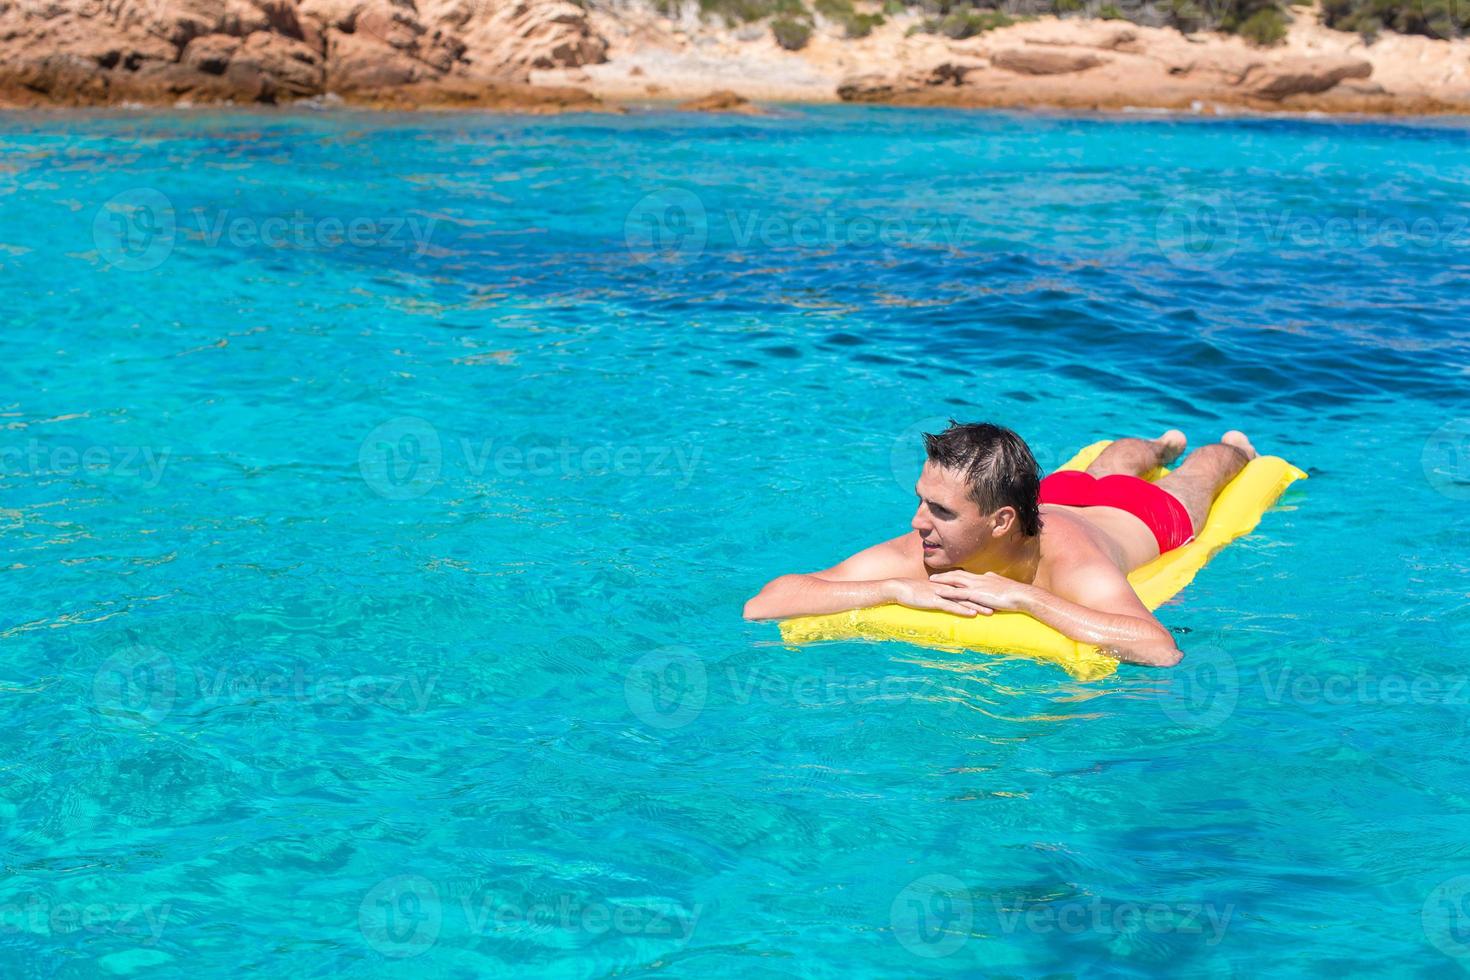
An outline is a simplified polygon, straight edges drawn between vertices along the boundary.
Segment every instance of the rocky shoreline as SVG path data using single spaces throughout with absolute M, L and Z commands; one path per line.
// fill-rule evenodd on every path
M 943 62 L 926 70 L 862 75 L 843 80 L 837 92 L 843 100 L 903 105 L 1004 108 L 1045 106 L 1076 110 L 1154 109 L 1209 114 L 1236 112 L 1417 115 L 1456 114 L 1470 112 L 1470 90 L 1440 84 L 1412 84 L 1401 78 L 1392 90 L 1375 77 L 1383 73 L 1361 44 L 1347 39 L 1306 36 L 1278 51 L 1251 47 L 1232 37 L 1191 38 L 1175 31 L 1104 22 L 1059 22 L 1024 24 L 977 47 L 968 59 Z
M 385 0 L 0 0 L 0 105 L 12 107 L 208 104 L 280 104 L 330 95 L 349 104 L 386 107 L 485 107 L 550 111 L 598 106 L 595 95 L 574 86 L 529 84 L 529 71 L 588 64 L 605 59 L 606 42 L 590 29 L 584 10 L 567 0 L 529 0 L 510 4 L 477 0 L 424 0 L 417 4 Z
M 685 17 L 674 21 L 646 7 L 582 5 L 560 0 L 0 0 L 0 108 L 281 104 L 309 101 L 386 109 L 482 109 L 525 112 L 618 111 L 632 104 L 672 104 L 689 111 L 754 113 L 759 102 L 819 103 L 841 101 L 902 106 L 982 108 L 1052 107 L 1067 110 L 1157 110 L 1204 114 L 1251 112 L 1410 115 L 1470 114 L 1470 42 L 1388 34 L 1370 45 L 1356 35 L 1326 29 L 1313 10 L 1300 8 L 1283 44 L 1258 48 L 1235 36 L 1183 33 L 1107 20 L 1041 17 L 959 41 L 917 31 L 905 15 L 892 16 L 868 37 L 853 40 L 822 24 L 802 51 L 784 50 L 761 24 L 732 29 Z

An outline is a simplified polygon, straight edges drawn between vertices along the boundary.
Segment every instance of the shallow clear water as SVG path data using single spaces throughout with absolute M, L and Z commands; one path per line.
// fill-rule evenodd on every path
M 4 520 L 0 964 L 7 976 L 152 972 L 456 976 L 509 972 L 564 975 L 1311 974 L 1364 968 L 1427 976 L 1470 964 L 1470 861 L 1465 844 L 1470 503 L 1470 129 L 1438 125 L 1039 117 L 843 108 L 788 112 L 770 119 L 200 114 L 0 117 L 1 516 Z M 1189 656 L 1169 673 L 1130 668 L 1091 685 L 1034 662 L 861 642 L 785 650 L 773 625 L 743 623 L 740 603 L 774 573 L 820 567 L 908 525 L 920 433 L 952 416 L 1015 426 L 1050 466 L 1092 439 L 1181 427 L 1198 443 L 1236 425 L 1312 474 L 1160 614 Z

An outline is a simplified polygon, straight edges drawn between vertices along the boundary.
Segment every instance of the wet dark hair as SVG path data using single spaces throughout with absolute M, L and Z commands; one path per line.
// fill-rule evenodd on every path
M 969 496 L 985 514 L 1006 506 L 1012 507 L 1017 511 L 1019 526 L 1026 536 L 1036 536 L 1040 530 L 1039 499 L 1040 468 L 1026 443 L 1013 430 L 987 423 L 958 423 L 952 419 L 943 433 L 922 435 L 928 459 L 942 467 L 964 473 L 969 485 Z

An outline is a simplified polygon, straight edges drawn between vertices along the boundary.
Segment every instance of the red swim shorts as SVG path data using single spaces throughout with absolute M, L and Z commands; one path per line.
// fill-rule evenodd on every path
M 1082 507 L 1107 506 L 1127 511 L 1142 520 L 1154 534 L 1161 555 L 1181 546 L 1193 538 L 1194 532 L 1188 512 L 1177 498 L 1154 484 L 1135 476 L 1115 474 L 1098 478 L 1081 471 L 1058 471 L 1044 478 L 1040 485 L 1040 503 Z

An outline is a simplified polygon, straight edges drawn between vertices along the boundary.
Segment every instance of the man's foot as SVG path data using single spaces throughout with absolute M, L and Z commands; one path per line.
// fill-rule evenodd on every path
M 1236 430 L 1230 430 L 1221 436 L 1220 442 L 1241 452 L 1247 460 L 1255 459 L 1258 455 L 1257 450 L 1243 432 Z
M 1184 451 L 1187 445 L 1187 438 L 1182 431 L 1175 429 L 1169 429 L 1154 441 L 1161 451 L 1160 465 L 1168 465 L 1175 461 Z

